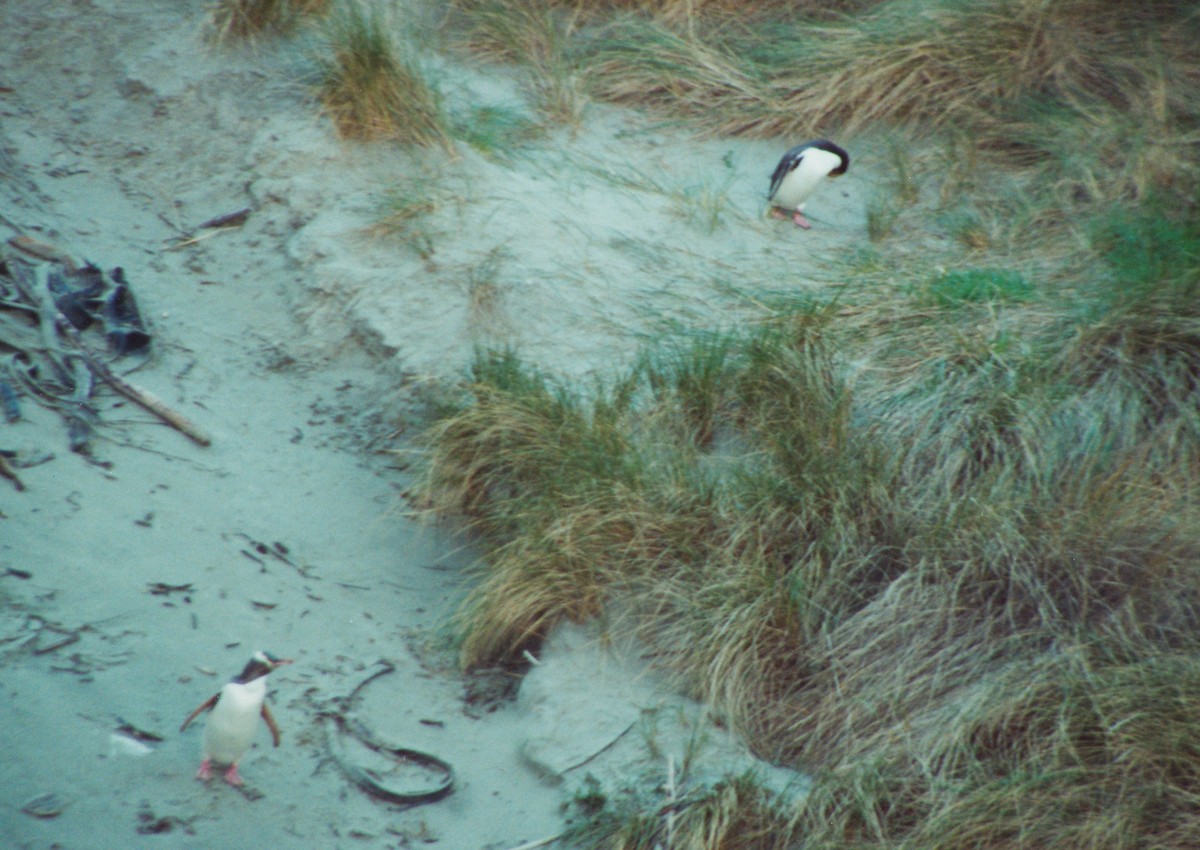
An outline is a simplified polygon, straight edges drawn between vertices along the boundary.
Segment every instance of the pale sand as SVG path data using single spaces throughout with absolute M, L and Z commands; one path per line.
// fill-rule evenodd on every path
M 614 784 L 667 770 L 647 754 L 648 737 L 662 754 L 696 741 L 688 725 L 704 712 L 619 658 L 600 677 L 593 632 L 554 640 L 517 701 L 487 712 L 468 711 L 444 636 L 474 553 L 449 531 L 407 519 L 401 494 L 411 482 L 392 457 L 370 452 L 399 425 L 411 388 L 427 377 L 456 376 L 478 343 L 515 343 L 530 360 L 575 377 L 627 363 L 642 338 L 669 322 L 733 322 L 757 309 L 737 288 L 805 287 L 826 271 L 820 258 L 864 240 L 862 192 L 854 172 L 824 189 L 809 205 L 812 232 L 761 218 L 762 197 L 777 155 L 794 141 L 699 141 L 627 112 L 596 106 L 578 133 L 558 132 L 507 163 L 461 147 L 458 159 L 338 142 L 293 79 L 301 58 L 294 42 L 218 53 L 202 41 L 202 3 L 81 0 L 72 3 L 0 3 L 0 210 L 0 239 L 19 230 L 108 268 L 123 266 L 155 333 L 154 356 L 130 377 L 210 431 L 214 444 L 202 449 L 102 388 L 98 454 L 110 471 L 70 454 L 59 418 L 25 399 L 26 421 L 0 427 L 0 448 L 53 451 L 52 461 L 22 470 L 25 493 L 0 478 L 0 566 L 32 574 L 0 577 L 0 833 L 7 848 L 109 848 L 151 841 L 156 848 L 391 847 L 506 848 L 554 835 L 563 828 L 560 804 L 588 771 Z M 325 758 L 318 710 L 356 685 L 378 658 L 397 665 L 361 705 L 364 719 L 398 744 L 431 750 L 455 765 L 459 790 L 441 802 L 401 812 L 361 793 Z M 264 731 L 241 769 L 255 795 L 194 781 L 201 732 L 177 725 L 260 647 L 297 660 L 273 675 L 271 700 L 285 737 L 275 750 Z M 403 245 L 365 236 L 385 187 L 410 183 L 422 174 L 443 200 L 426 222 L 436 252 L 424 259 Z M 519 102 L 518 88 L 496 69 L 442 67 L 450 103 Z M 250 206 L 247 224 L 177 250 L 166 249 L 204 220 Z M 720 732 L 708 728 L 715 774 L 750 764 Z M 122 720 L 165 739 L 146 753 L 112 735 Z M 712 231 L 693 204 L 705 191 L 727 193 L 720 224 Z M 58 794 L 62 814 L 42 820 L 20 811 L 26 800 Z M 164 597 L 147 592 L 155 582 L 193 587 Z M 291 564 L 254 549 L 283 543 Z

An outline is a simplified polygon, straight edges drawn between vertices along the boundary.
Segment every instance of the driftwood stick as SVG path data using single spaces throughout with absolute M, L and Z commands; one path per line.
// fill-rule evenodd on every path
M 12 481 L 16 490 L 21 491 L 25 490 L 24 484 L 7 458 L 2 454 L 0 454 L 0 476 L 8 479 Z
M 78 268 L 71 257 L 53 245 L 38 241 L 22 234 L 10 238 L 7 243 L 14 248 L 39 259 L 60 263 L 69 271 L 74 271 Z
M 201 429 L 184 416 L 173 409 L 151 392 L 134 385 L 117 375 L 103 363 L 87 354 L 89 361 L 97 374 L 118 392 L 157 416 L 165 422 L 201 446 L 211 446 L 211 438 Z
M 240 225 L 245 222 L 252 210 L 248 207 L 233 212 L 217 216 L 209 219 L 198 226 L 197 229 L 230 227 Z
M 175 251 L 211 238 L 220 234 L 228 228 L 218 228 L 199 235 L 183 238 L 169 245 L 164 251 Z
M 152 393 L 132 384 L 116 374 L 98 357 L 91 352 L 77 330 L 56 306 L 47 286 L 48 271 L 44 266 L 38 269 L 33 281 L 14 263 L 13 277 L 26 299 L 38 306 L 41 320 L 41 330 L 46 352 L 65 380 L 74 379 L 75 395 L 71 400 L 78 410 L 85 410 L 84 404 L 91 388 L 89 380 L 86 386 L 78 367 L 84 364 L 119 393 L 144 408 L 201 446 L 211 446 L 211 438 L 201 429 Z M 14 247 L 39 257 L 50 256 L 68 268 L 77 267 L 66 254 L 53 247 L 22 237 L 16 237 L 9 242 Z M 63 351 L 56 343 L 58 335 L 65 337 L 74 345 L 74 352 Z
M 54 319 L 58 332 L 72 342 L 77 351 L 74 356 L 82 358 L 92 371 L 121 394 L 143 407 L 200 445 L 207 446 L 211 444 L 211 438 L 197 426 L 181 414 L 177 412 L 156 396 L 148 391 L 135 386 L 114 373 L 101 359 L 93 355 L 77 330 L 57 308 L 49 297 L 49 291 L 45 283 L 46 270 L 39 269 L 38 294 L 44 310 L 53 311 Z

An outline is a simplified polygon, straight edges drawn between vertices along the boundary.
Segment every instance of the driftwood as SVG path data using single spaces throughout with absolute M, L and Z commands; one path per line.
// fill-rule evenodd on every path
M 197 229 L 219 228 L 239 226 L 245 222 L 251 212 L 251 208 L 247 207 L 233 212 L 214 217 L 200 224 Z
M 108 365 L 91 351 L 78 332 L 58 310 L 54 309 L 55 316 L 54 321 L 59 332 L 72 342 L 80 358 L 94 373 L 122 395 L 133 401 L 200 445 L 207 446 L 211 444 L 211 438 L 187 418 L 173 409 L 151 392 L 136 386 L 113 372 Z M 48 290 L 43 286 L 39 286 L 44 302 L 48 297 Z M 76 394 L 78 394 L 80 384 L 76 382 Z
M 12 481 L 16 490 L 23 491 L 26 487 L 6 457 L 0 453 L 0 476 L 8 479 Z
M 98 379 L 202 446 L 211 445 L 211 438 L 196 425 L 152 393 L 116 374 L 101 355 L 93 351 L 61 306 L 54 293 L 63 294 L 61 278 L 52 286 L 52 268 L 46 263 L 32 264 L 24 260 L 0 255 L 0 271 L 6 271 L 16 292 L 0 299 L 0 307 L 23 312 L 36 318 L 37 328 L 15 321 L 0 323 L 0 347 L 15 351 L 7 373 L 47 404 L 57 409 L 66 421 L 72 451 L 86 452 L 97 419 L 89 401 Z M 126 286 L 122 272 L 117 268 L 110 279 L 99 277 L 104 274 L 91 265 L 82 270 L 71 258 L 57 248 L 20 235 L 9 240 L 9 245 L 29 256 L 55 263 L 68 273 L 85 272 L 111 284 Z M 139 335 L 137 343 L 143 345 L 148 341 L 139 320 L 132 332 Z M 6 396 L 5 415 L 13 412 Z M 11 477 L 0 467 L 0 475 Z M 126 289 L 121 293 L 132 300 Z M 6 376 L 0 370 L 0 381 Z
M 249 207 L 211 218 L 202 223 L 192 231 L 186 232 L 166 248 L 167 251 L 174 251 L 206 240 L 222 232 L 243 225 L 252 211 Z M 195 235 L 195 230 L 209 230 L 210 232 L 199 235 Z
M 54 246 L 39 241 L 24 235 L 17 235 L 7 240 L 10 246 L 39 259 L 59 263 L 69 271 L 75 271 L 77 267 L 72 258 Z

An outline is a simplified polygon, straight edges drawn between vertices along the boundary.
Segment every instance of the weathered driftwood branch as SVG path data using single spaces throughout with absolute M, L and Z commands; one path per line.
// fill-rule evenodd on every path
M 202 446 L 211 445 L 211 439 L 203 430 L 152 393 L 133 384 L 113 372 L 103 359 L 92 352 L 77 330 L 57 306 L 49 285 L 49 267 L 40 264 L 32 274 L 26 263 L 9 263 L 9 271 L 18 290 L 30 309 L 35 310 L 39 319 L 39 329 L 27 335 L 26 342 L 42 351 L 64 386 L 73 388 L 70 398 L 56 398 L 56 405 L 67 420 L 72 450 L 77 450 L 86 445 L 90 437 L 94 416 L 88 404 L 93 387 L 93 377 L 99 377 L 115 390 Z M 69 270 L 78 268 L 70 256 L 56 247 L 21 235 L 8 240 L 12 247 L 37 258 L 57 263 Z M 40 330 L 39 345 L 28 338 L 37 335 Z M 13 478 L 0 467 L 0 475 Z M 64 338 L 70 345 L 62 345 Z
M 201 446 L 211 446 L 211 438 L 200 428 L 183 415 L 173 409 L 151 392 L 134 385 L 114 373 L 103 362 L 91 357 L 88 353 L 89 362 L 97 374 L 118 392 L 157 416 L 165 422 Z
M 47 285 L 48 270 L 44 266 L 38 270 L 38 280 L 35 288 L 43 311 L 51 313 L 59 334 L 67 338 L 78 351 L 71 356 L 82 358 L 93 373 L 102 379 L 122 395 L 146 409 L 200 445 L 207 446 L 211 444 L 211 438 L 201 429 L 184 416 L 173 409 L 152 393 L 136 386 L 116 374 L 99 358 L 92 353 L 77 330 L 55 305 Z M 77 397 L 80 385 L 77 379 L 75 384 Z
M 40 259 L 58 263 L 62 265 L 69 271 L 77 270 L 77 266 L 71 257 L 56 247 L 23 235 L 12 236 L 8 241 L 9 245 L 25 253 Z

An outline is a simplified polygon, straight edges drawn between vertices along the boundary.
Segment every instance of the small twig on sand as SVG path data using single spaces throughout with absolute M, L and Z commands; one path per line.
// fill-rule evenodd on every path
M 9 245 L 25 253 L 43 260 L 60 263 L 69 272 L 76 271 L 78 267 L 70 257 L 56 247 L 24 235 L 12 236 L 8 241 Z
M 218 228 L 202 234 L 188 238 L 185 238 L 168 246 L 165 251 L 173 251 L 195 244 L 213 237 L 223 232 L 227 228 Z
M 2 454 L 0 454 L 0 476 L 8 479 L 12 481 L 16 490 L 21 491 L 25 490 L 24 484 L 7 458 Z
M 240 225 L 244 223 L 251 212 L 251 208 L 247 207 L 233 212 L 214 217 L 200 224 L 197 229 L 220 228 L 231 227 Z
M 165 422 L 201 446 L 211 446 L 211 439 L 206 433 L 184 416 L 171 408 L 164 402 L 148 390 L 137 387 L 114 373 L 104 364 L 94 358 L 84 349 L 85 355 L 96 372 L 118 392 L 157 416 Z

